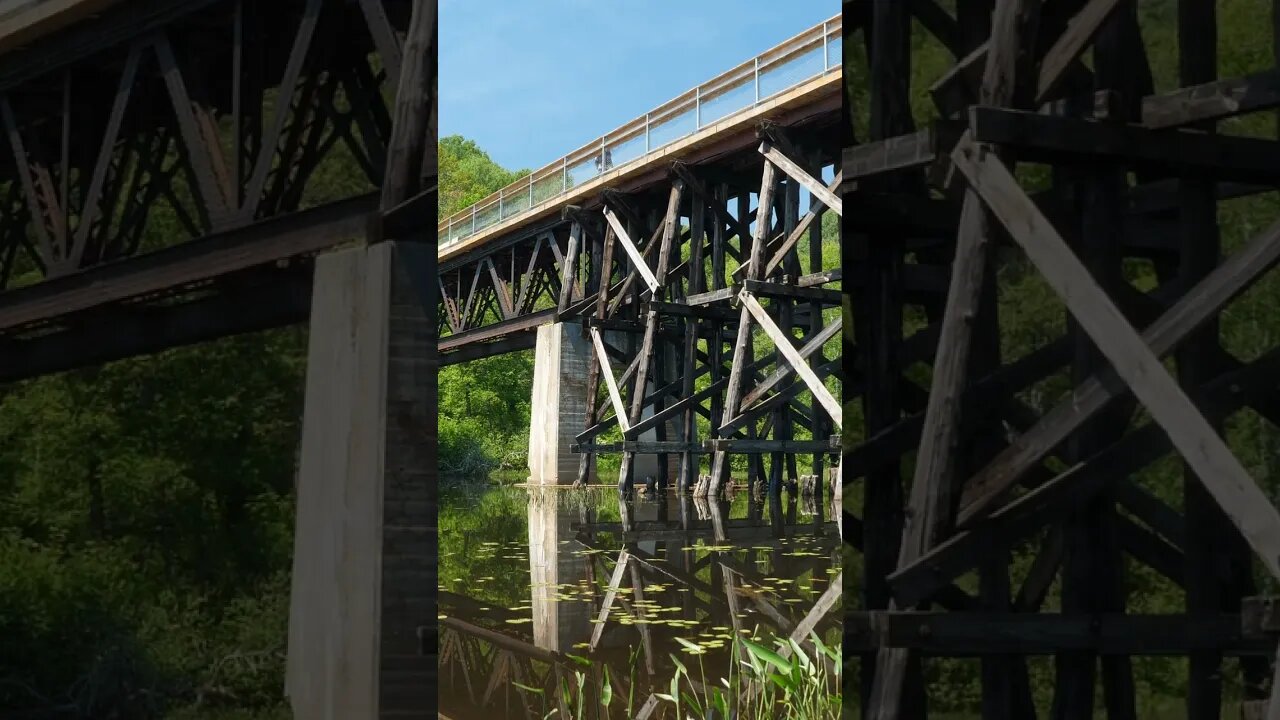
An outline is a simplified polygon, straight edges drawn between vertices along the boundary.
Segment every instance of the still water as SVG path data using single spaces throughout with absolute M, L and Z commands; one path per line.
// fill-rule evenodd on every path
M 678 661 L 700 682 L 718 686 L 733 662 L 734 633 L 771 645 L 774 637 L 790 635 L 838 576 L 840 564 L 839 530 L 830 509 L 809 498 L 754 499 L 740 491 L 732 501 L 709 503 L 673 492 L 623 501 L 615 491 L 482 486 L 457 482 L 442 493 L 440 513 L 440 712 L 455 720 L 514 718 L 577 717 L 579 686 L 594 719 L 604 684 L 609 686 L 611 717 L 628 717 L 628 704 L 636 714 L 653 691 L 666 692 Z M 839 610 L 828 612 L 817 625 L 817 634 L 836 647 L 840 636 Z M 572 702 L 563 707 L 555 689 L 564 681 L 571 689 Z M 658 707 L 650 718 L 674 717 L 673 708 Z

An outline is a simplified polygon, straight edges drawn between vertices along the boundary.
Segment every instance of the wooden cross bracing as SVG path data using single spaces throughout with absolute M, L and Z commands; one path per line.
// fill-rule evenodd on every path
M 1239 655 L 1244 701 L 1266 703 L 1277 637 L 1241 627 L 1240 599 L 1254 592 L 1253 565 L 1275 578 L 1280 571 L 1280 514 L 1224 430 L 1224 420 L 1243 408 L 1276 423 L 1275 347 L 1244 361 L 1224 349 L 1217 328 L 1240 298 L 1265 283 L 1280 254 L 1279 224 L 1223 254 L 1217 204 L 1274 188 L 1276 140 L 1218 133 L 1217 121 L 1280 107 L 1280 98 L 1268 92 L 1274 69 L 1219 81 L 1214 1 L 1177 2 L 1181 88 L 1157 95 L 1133 0 L 1000 0 L 957 3 L 953 12 L 930 0 L 901 3 L 846 2 L 846 52 L 864 35 L 867 72 L 848 84 L 859 143 L 846 150 L 841 186 L 857 283 L 847 283 L 856 343 L 845 363 L 861 374 L 846 387 L 862 395 L 862 415 L 846 419 L 855 440 L 845 447 L 846 489 L 863 492 L 858 515 L 843 510 L 846 537 L 864 558 L 859 606 L 846 613 L 846 635 L 860 651 L 860 703 L 867 718 L 923 717 L 932 703 L 921 665 L 939 654 L 979 659 L 982 717 L 1037 717 L 1026 657 L 1053 654 L 1052 717 L 1090 717 L 1097 683 L 1108 717 L 1133 717 L 1142 710 L 1131 658 L 1154 653 L 1189 657 L 1187 717 L 1218 718 L 1224 698 L 1224 655 Z M 1033 273 L 1068 313 L 1066 333 L 1008 361 L 1001 359 L 1005 282 L 1011 267 Z M 912 119 L 909 26 L 915 19 L 957 59 L 954 67 L 928 89 L 941 119 L 922 131 Z M 1135 564 L 1149 569 L 1186 597 L 1186 612 L 1146 617 L 1127 585 Z M 1173 450 L 1182 461 L 1181 499 L 1151 488 L 1147 467 Z M 932 369 L 923 385 L 902 377 L 901 347 L 924 344 Z M 1120 271 L 1129 256 L 1153 262 L 1158 286 L 1139 290 Z M 1034 398 L 1027 391 L 1049 378 L 1071 384 L 1062 398 Z M 935 265 L 942 278 L 921 294 L 909 280 Z M 926 319 L 914 334 L 901 328 L 916 306 Z M 899 464 L 913 454 L 914 472 L 904 488 Z M 1049 166 L 1051 174 L 1023 174 L 1032 165 Z M 971 643 L 951 629 L 975 628 Z M 1091 617 L 1095 631 L 1070 631 Z

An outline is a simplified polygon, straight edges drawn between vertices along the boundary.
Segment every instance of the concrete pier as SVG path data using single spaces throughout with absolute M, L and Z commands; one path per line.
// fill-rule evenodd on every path
M 587 378 L 593 353 L 590 339 L 583 336 L 581 324 L 556 323 L 538 327 L 532 389 L 529 455 L 528 464 L 533 483 L 553 485 L 574 483 L 579 467 L 579 456 L 571 450 L 576 435 L 586 427 L 586 397 Z M 597 482 L 593 476 L 588 482 Z
M 434 303 L 416 279 L 434 280 L 434 249 L 413 244 L 382 243 L 328 254 L 316 262 L 300 472 L 286 685 L 296 718 L 429 718 L 435 710 L 436 657 L 422 654 L 417 628 L 435 623 L 437 489 L 436 484 L 436 379 Z
M 576 323 L 556 323 L 538 327 L 531 404 L 531 421 L 528 465 L 532 484 L 569 485 L 576 480 L 581 456 L 571 451 L 576 435 L 587 428 L 586 415 L 587 377 L 594 359 L 592 341 L 582 333 L 582 326 Z M 660 456 L 653 454 L 636 455 L 634 466 L 638 485 L 648 476 L 658 474 Z M 676 422 L 667 422 L 666 429 L 668 439 L 679 439 L 681 431 Z M 678 455 L 668 455 L 668 470 L 673 480 L 678 466 Z M 598 478 L 593 470 L 588 483 L 616 483 L 617 477 Z M 606 341 L 623 348 L 622 339 L 605 332 Z M 657 440 L 656 429 L 641 434 L 640 440 Z M 649 405 L 643 409 L 642 417 L 652 416 L 653 408 Z

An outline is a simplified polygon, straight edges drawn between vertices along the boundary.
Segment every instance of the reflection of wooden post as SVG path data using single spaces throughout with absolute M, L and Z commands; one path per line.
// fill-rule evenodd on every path
M 633 610 L 634 617 L 638 620 L 636 624 L 640 632 L 645 659 L 646 670 L 650 676 L 655 675 L 654 658 L 654 652 L 651 629 L 648 620 L 644 614 L 645 600 L 643 590 L 643 580 L 638 563 L 630 563 L 630 569 L 633 587 L 632 587 L 635 604 Z
M 785 532 L 783 510 L 781 496 L 770 492 L 768 499 L 770 522 L 774 538 L 781 538 L 785 537 Z
M 605 597 L 589 642 L 589 650 L 594 651 L 597 647 L 600 641 L 607 623 L 608 616 L 622 583 L 629 559 L 629 554 L 625 548 L 619 552 L 618 559 L 606 591 Z
M 710 515 L 713 527 L 714 539 L 717 544 L 727 542 L 728 538 L 725 529 L 724 516 L 727 512 L 728 508 L 728 503 L 722 500 L 713 498 L 708 503 Z

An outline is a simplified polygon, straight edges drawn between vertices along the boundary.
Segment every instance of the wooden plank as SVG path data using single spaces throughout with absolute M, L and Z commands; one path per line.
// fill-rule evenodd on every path
M 912 13 L 918 21 L 955 56 L 961 56 L 961 35 L 959 25 L 949 12 L 940 6 L 933 0 L 908 0 Z
M 711 439 L 704 442 L 703 447 L 712 452 L 761 453 L 773 452 L 796 453 L 835 452 L 840 449 L 838 435 L 825 440 L 789 440 L 745 439 Z
M 272 125 L 263 137 L 253 169 L 247 184 L 243 203 L 240 210 L 240 220 L 245 221 L 252 220 L 256 215 L 277 151 L 279 142 L 292 107 L 293 99 L 323 6 L 323 0 L 307 0 L 300 25 L 296 34 L 279 88 Z M 406 198 L 398 197 L 392 201 L 383 203 L 383 209 L 389 209 Z
M 18 124 L 8 94 L 0 96 L 0 113 L 13 155 L 31 219 L 35 229 L 41 259 L 47 269 L 53 270 L 63 258 L 59 257 L 55 249 L 48 227 L 33 177 L 31 166 Z M 56 202 L 54 207 L 49 208 L 48 212 L 58 212 Z
M 69 265 L 72 269 L 80 267 L 89 234 L 101 211 L 100 202 L 103 186 L 110 165 L 141 58 L 141 46 L 135 43 L 129 51 L 112 106 L 94 167 L 87 194 L 84 200 L 82 216 L 75 234 Z
M 604 597 L 603 602 L 589 641 L 589 650 L 594 651 L 603 634 L 609 613 L 620 588 L 628 565 L 629 553 L 625 548 L 621 550 Z
M 1105 450 L 1074 466 L 996 510 L 983 522 L 958 532 L 910 565 L 899 568 L 890 578 L 895 594 L 904 605 L 913 605 L 927 598 L 946 583 L 972 568 L 987 545 L 986 536 L 994 535 L 1006 543 L 1055 522 L 1109 483 L 1132 475 L 1170 450 L 1169 440 L 1158 424 L 1147 424 L 1131 432 Z M 1205 412 L 1215 419 L 1222 418 L 1243 406 L 1251 396 L 1275 385 L 1275 373 L 1280 371 L 1280 348 L 1269 352 L 1243 368 L 1222 374 L 1209 383 L 1200 385 L 1197 395 L 1206 399 Z
M 424 163 L 434 158 L 436 101 L 434 97 L 437 81 L 437 3 L 414 2 L 398 63 L 395 56 L 388 58 L 386 53 L 394 53 L 395 37 L 387 38 L 377 43 L 390 77 L 396 81 L 396 98 L 391 125 L 391 135 L 386 146 L 386 165 L 381 187 L 382 209 L 390 210 L 420 189 L 423 177 L 436 174 L 434 167 L 424 167 Z M 314 28 L 309 29 L 304 25 L 290 59 L 288 78 L 298 51 L 305 57 L 306 51 L 302 33 L 312 34 Z M 307 5 L 308 18 L 313 7 Z M 293 86 L 282 83 L 281 88 Z M 375 0 L 380 7 L 383 0 Z M 365 5 L 367 14 L 371 6 Z
M 692 306 L 699 306 L 733 299 L 736 295 L 739 288 L 731 287 L 727 287 L 716 290 L 688 295 L 685 300 L 685 304 Z
M 848 611 L 844 619 L 861 646 L 911 648 L 933 656 L 966 657 L 1003 654 L 1050 655 L 1066 650 L 1087 651 L 1103 655 L 1183 656 L 1196 649 L 1220 648 L 1235 656 L 1268 654 L 1274 650 L 1273 641 L 1245 638 L 1239 630 L 1240 615 L 1223 613 L 1194 619 L 1181 614 L 1151 615 L 1113 613 L 1088 614 L 969 612 L 960 613 Z
M 845 148 L 842 152 L 842 179 L 853 181 L 899 171 L 924 167 L 946 157 L 960 136 L 960 130 L 954 122 L 935 122 L 924 129 L 908 134 Z
M 568 246 L 562 264 L 561 290 L 558 302 L 558 311 L 563 314 L 569 304 L 576 281 L 575 266 L 579 252 L 579 246 L 581 242 L 582 227 L 578 222 L 574 222 L 570 230 Z
M 1041 61 L 1035 105 L 1043 104 L 1057 91 L 1071 64 L 1078 60 L 1107 20 L 1120 4 L 1120 0 L 1091 0 L 1069 22 L 1066 29 L 1045 54 Z
M 607 207 L 602 211 L 616 238 L 630 257 L 636 270 L 644 280 L 652 292 L 656 294 L 659 287 L 659 283 L 655 275 L 649 268 L 643 255 L 636 246 L 612 210 Z
M 169 290 L 212 279 L 243 269 L 317 252 L 361 235 L 367 226 L 369 214 L 374 208 L 371 195 L 325 205 L 169 247 L 116 263 L 96 267 L 0 294 L 0 332 L 65 316 L 72 313 L 127 299 Z
M 764 141 L 758 149 L 767 159 L 790 177 L 795 180 L 807 189 L 827 206 L 839 215 L 843 214 L 842 199 L 824 184 L 817 180 L 777 148 Z
M 590 330 L 595 348 L 597 359 L 600 365 L 619 425 L 625 433 L 629 427 L 626 411 L 614 377 L 605 347 L 599 331 L 596 327 L 591 327 Z
M 1168 93 L 1145 97 L 1142 104 L 1142 125 L 1154 129 L 1181 127 L 1207 120 L 1222 120 L 1244 114 L 1280 107 L 1280 70 L 1271 69 L 1241 77 L 1214 81 L 1182 88 Z
M 789 363 L 779 367 L 741 400 L 741 408 L 750 408 L 753 404 L 794 372 Z M 835 338 L 842 328 L 842 323 L 832 323 L 808 340 L 798 351 L 798 355 L 802 358 L 808 359 L 821 350 L 826 343 Z
M 826 206 L 820 199 L 814 196 L 810 208 L 797 224 L 795 228 L 789 232 L 780 245 L 771 249 L 773 253 L 762 277 L 770 276 L 805 233 L 814 227 L 821 227 L 821 223 L 814 224 L 825 210 Z M 826 186 L 834 192 L 839 188 L 842 182 L 843 170 L 839 170 L 836 174 L 832 182 Z M 750 262 L 749 258 L 734 271 L 735 276 L 749 269 Z
M 809 287 L 800 287 L 795 284 L 747 279 L 742 282 L 742 288 L 756 296 L 815 301 L 829 305 L 841 305 L 843 298 L 841 291 Z
M 1023 474 L 1126 389 L 1114 369 L 1109 368 L 1075 388 L 1072 395 L 1049 411 L 1035 427 L 1020 436 L 967 482 L 961 497 L 957 520 L 958 525 L 967 525 L 982 518 L 1016 483 Z M 1198 283 L 1154 322 L 1142 335 L 1143 341 L 1157 357 L 1168 354 L 1185 338 L 1210 319 L 1222 308 L 1280 261 L 1280 221 L 1255 237 Z
M 1065 117 L 987 107 L 973 107 L 970 111 L 970 130 L 974 141 L 1018 148 L 1023 158 L 1067 163 L 1107 161 L 1122 165 L 1172 174 L 1191 174 L 1216 179 L 1273 185 L 1280 184 L 1280 149 L 1274 141 L 1247 137 L 1214 135 L 1188 130 L 1152 130 L 1142 126 L 1110 122 L 1104 123 Z
M 944 313 L 940 345 L 925 416 L 921 448 L 911 487 L 897 566 L 910 563 L 936 543 L 950 520 L 952 479 L 955 471 L 957 442 L 961 417 L 960 397 L 967 378 L 974 317 L 977 313 L 986 270 L 987 220 L 978 197 L 973 192 L 965 192 L 950 289 Z M 1032 0 L 996 0 L 992 18 L 992 33 L 988 43 L 979 101 L 987 106 L 1008 106 L 1017 99 L 1020 82 L 1025 85 L 1039 22 L 1040 4 Z M 907 651 L 889 649 L 877 654 L 869 711 L 870 720 L 895 720 L 911 700 L 903 697 L 910 657 Z
M 842 408 L 803 357 L 792 344 L 789 336 L 780 329 L 751 293 L 744 290 L 739 295 L 740 300 L 773 342 L 799 377 L 803 380 L 819 403 L 824 407 L 837 427 L 842 427 Z
M 839 572 L 830 582 L 829 586 L 818 599 L 810 610 L 795 627 L 790 636 L 791 640 L 803 646 L 809 639 L 809 634 L 816 628 L 818 624 L 835 606 L 841 599 L 843 595 L 843 573 Z M 782 648 L 781 654 L 784 658 L 790 656 L 790 647 Z
M 155 34 L 152 40 L 175 114 L 188 161 L 196 179 L 200 195 L 208 210 L 210 223 L 216 228 L 225 222 L 231 209 L 230 200 L 225 193 L 228 188 L 218 181 L 214 167 L 226 165 L 221 156 L 222 148 L 216 136 L 210 137 L 206 135 L 195 115 L 193 104 L 166 32 L 160 31 Z
M 383 0 L 358 0 L 380 58 L 389 78 L 401 78 L 401 52 L 400 41 L 387 15 Z
M 490 341 L 510 335 L 534 331 L 538 326 L 555 322 L 554 307 L 549 309 L 515 317 L 510 320 L 494 323 L 478 328 L 440 338 L 438 342 L 438 350 L 442 352 L 453 351 L 466 346 Z
M 999 160 L 982 152 L 970 142 L 962 141 L 952 156 L 955 163 L 994 214 L 999 218 L 1102 352 L 1148 410 L 1245 538 L 1273 576 L 1280 578 L 1280 514 L 1236 458 L 1110 299 L 1099 289 L 1089 273 Z

